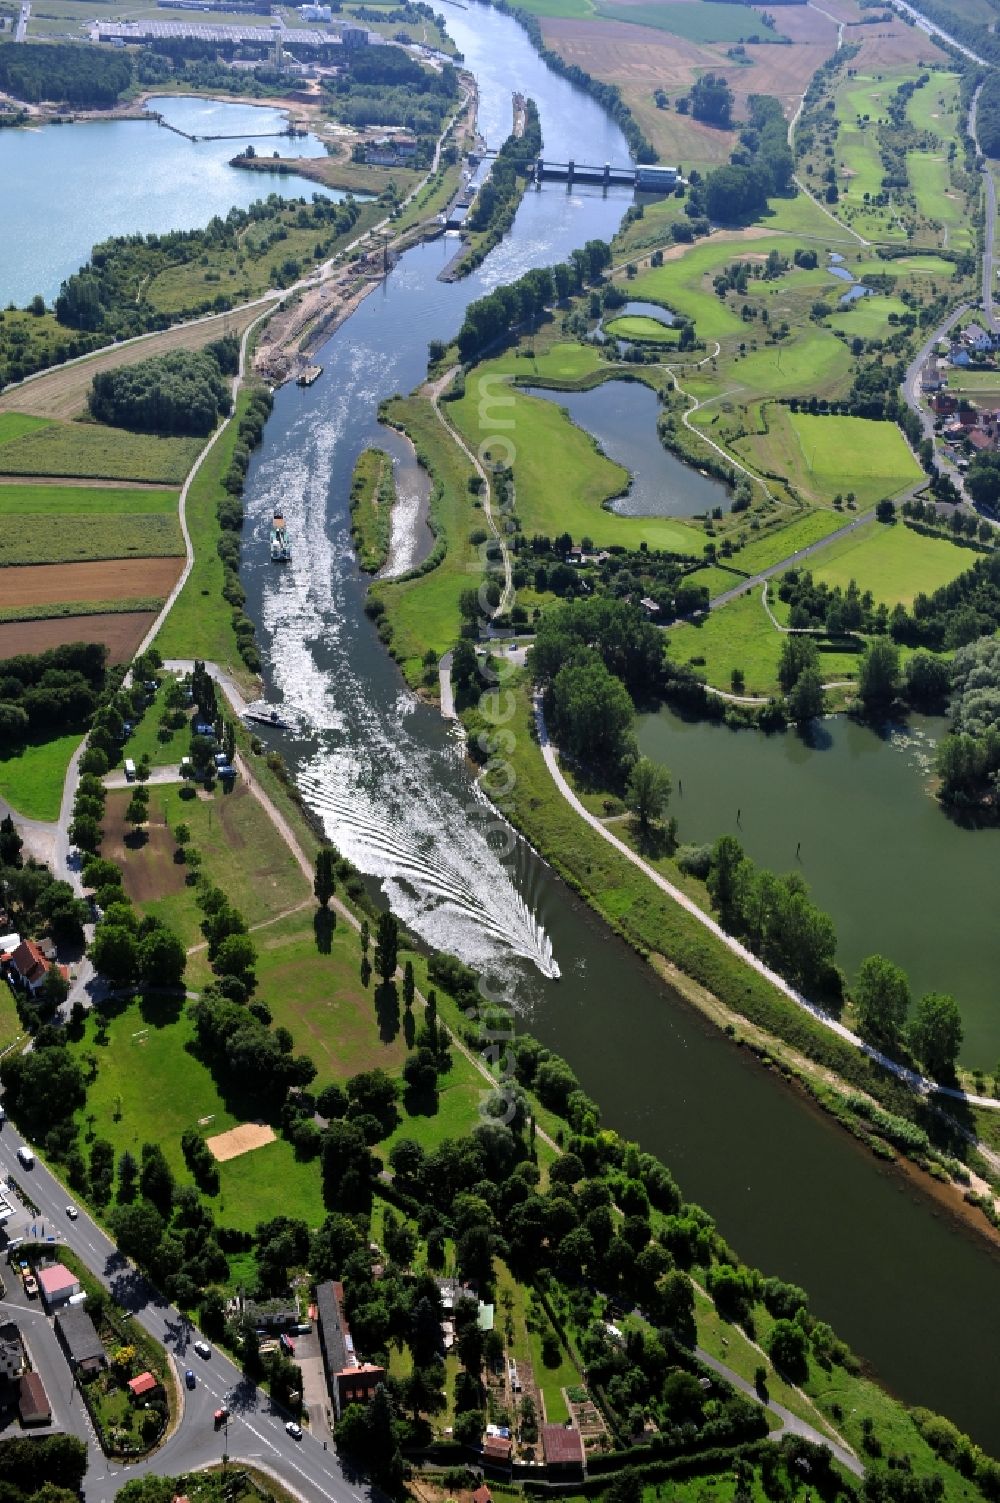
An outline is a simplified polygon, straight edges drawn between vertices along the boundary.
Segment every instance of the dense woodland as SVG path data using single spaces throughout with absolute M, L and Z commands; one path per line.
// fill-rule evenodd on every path
M 572 252 L 569 262 L 531 270 L 512 284 L 504 285 L 468 306 L 458 337 L 459 354 L 464 362 L 475 362 L 493 346 L 498 345 L 517 327 L 540 319 L 553 301 L 563 301 L 598 278 L 611 261 L 611 248 L 606 242 L 594 239 Z
M 107 650 L 102 644 L 80 642 L 67 644 L 37 655 L 24 655 L 0 661 L 0 756 L 9 755 L 30 741 L 42 741 L 86 725 L 93 714 L 105 682 Z
M 17 99 L 32 103 L 45 100 L 80 106 L 111 107 L 132 82 L 132 64 L 128 56 L 120 51 L 105 51 L 88 44 L 47 43 L 43 45 L 0 46 L 0 89 Z
M 238 342 L 230 337 L 198 351 L 174 351 L 133 364 L 94 374 L 88 404 L 94 420 L 134 431 L 164 435 L 208 435 L 222 416 L 228 415 L 232 407 L 229 385 L 223 376 L 223 365 L 234 374 L 238 357 Z
M 438 136 L 459 95 L 458 74 L 453 65 L 445 62 L 439 70 L 424 66 L 398 47 L 358 49 L 350 54 L 350 70 L 323 79 L 323 98 L 326 111 L 340 121 L 358 128 L 370 126 L 404 126 L 418 136 Z

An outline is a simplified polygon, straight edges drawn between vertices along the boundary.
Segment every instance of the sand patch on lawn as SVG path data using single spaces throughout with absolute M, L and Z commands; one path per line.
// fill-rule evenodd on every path
M 264 1124 L 248 1123 L 236 1127 L 225 1132 L 206 1139 L 207 1145 L 217 1161 L 224 1162 L 275 1141 L 275 1134 L 272 1128 Z

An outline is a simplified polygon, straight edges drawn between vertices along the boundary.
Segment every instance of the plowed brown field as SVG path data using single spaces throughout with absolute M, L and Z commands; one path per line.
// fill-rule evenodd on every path
M 24 653 L 39 653 L 68 642 L 83 641 L 104 643 L 109 648 L 109 661 L 114 664 L 130 661 L 155 618 L 154 612 L 135 612 L 76 616 L 0 624 L 0 660 Z
M 181 573 L 184 562 L 182 558 L 131 558 L 93 562 L 13 566 L 0 570 L 0 605 L 5 607 L 52 604 L 81 601 L 106 601 L 166 597 Z

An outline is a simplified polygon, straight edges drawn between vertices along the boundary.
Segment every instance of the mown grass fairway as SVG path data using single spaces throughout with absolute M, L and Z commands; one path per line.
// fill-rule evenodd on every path
M 656 319 L 645 315 L 624 315 L 613 320 L 605 326 L 607 332 L 625 340 L 666 345 L 676 344 L 679 338 L 679 330 L 667 326 Z
M 64 422 L 34 422 L 32 428 L 2 442 L 0 449 L 0 470 L 8 475 L 73 477 L 175 483 L 182 482 L 204 442 L 201 438 L 170 438 L 137 434 L 97 424 Z
M 11 441 L 49 425 L 46 419 L 15 412 L 0 412 L 0 446 L 8 445 Z
M 891 331 L 890 315 L 902 316 L 908 309 L 899 297 L 871 295 L 854 300 L 852 305 L 844 307 L 827 319 L 827 326 L 853 338 L 857 336 L 868 339 L 883 338 Z
M 507 352 L 491 362 L 491 368 L 498 373 L 511 375 L 521 384 L 532 384 L 536 382 L 562 384 L 576 384 L 609 370 L 609 363 L 601 359 L 599 350 L 595 345 L 576 342 L 556 342 L 543 349 L 534 344 Z
M 829 585 L 845 587 L 854 578 L 862 591 L 870 590 L 877 602 L 910 606 L 918 593 L 931 593 L 971 568 L 979 555 L 974 550 L 960 546 L 945 538 L 927 536 L 898 521 L 890 526 L 874 522 L 835 542 L 816 556 L 812 571 L 816 579 Z
M 627 471 L 601 454 L 590 436 L 571 422 L 565 412 L 552 402 L 526 395 L 512 388 L 513 405 L 503 408 L 517 446 L 513 463 L 518 515 L 526 534 L 540 532 L 553 537 L 566 530 L 576 539 L 589 536 L 598 548 L 619 542 L 635 548 L 644 540 L 649 546 L 693 554 L 702 552 L 700 533 L 672 519 L 652 517 L 623 517 L 605 509 L 604 502 L 622 493 L 627 484 Z M 478 442 L 482 381 L 486 391 L 496 393 L 490 382 L 494 367 L 489 363 L 470 372 L 464 397 L 450 408 L 470 447 Z
M 35 518 L 42 516 L 90 516 L 97 513 L 103 516 L 161 513 L 177 513 L 178 490 L 156 488 L 132 489 L 125 487 L 99 487 L 68 485 L 21 484 L 0 484 L 0 517 L 9 516 L 17 518 L 30 514 Z
M 854 491 L 860 505 L 870 504 L 884 496 L 889 496 L 922 480 L 922 471 L 910 451 L 900 429 L 894 424 L 844 416 L 826 418 L 798 412 L 788 414 L 788 421 L 799 443 L 804 471 L 824 496 Z
M 20 754 L 0 760 L 0 796 L 25 818 L 53 821 L 58 817 L 67 767 L 74 751 L 82 739 L 82 732 L 59 737 L 43 744 L 25 747 Z
M 0 530 L 0 566 L 21 564 L 68 563 L 126 558 L 152 558 L 179 557 L 185 552 L 178 519 L 175 512 L 131 515 L 97 515 L 65 517 L 57 514 L 23 514 L 7 528 Z
M 952 280 L 956 273 L 956 265 L 937 255 L 914 255 L 903 257 L 898 257 L 878 264 L 878 269 L 883 275 L 894 276 L 914 275 L 923 276 L 931 276 L 945 280 Z

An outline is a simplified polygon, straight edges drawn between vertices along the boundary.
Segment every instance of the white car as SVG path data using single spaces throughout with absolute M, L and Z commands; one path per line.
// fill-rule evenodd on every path
M 206 1360 L 211 1357 L 211 1347 L 209 1343 L 203 1339 L 199 1339 L 193 1343 L 193 1348 L 197 1355 Z
M 287 1421 L 285 1427 L 286 1431 L 290 1436 L 296 1440 L 301 1440 L 303 1432 L 301 1426 L 293 1421 Z
M 71 1204 L 66 1206 L 66 1213 L 69 1219 L 74 1220 L 78 1219 L 79 1212 L 77 1208 Z

